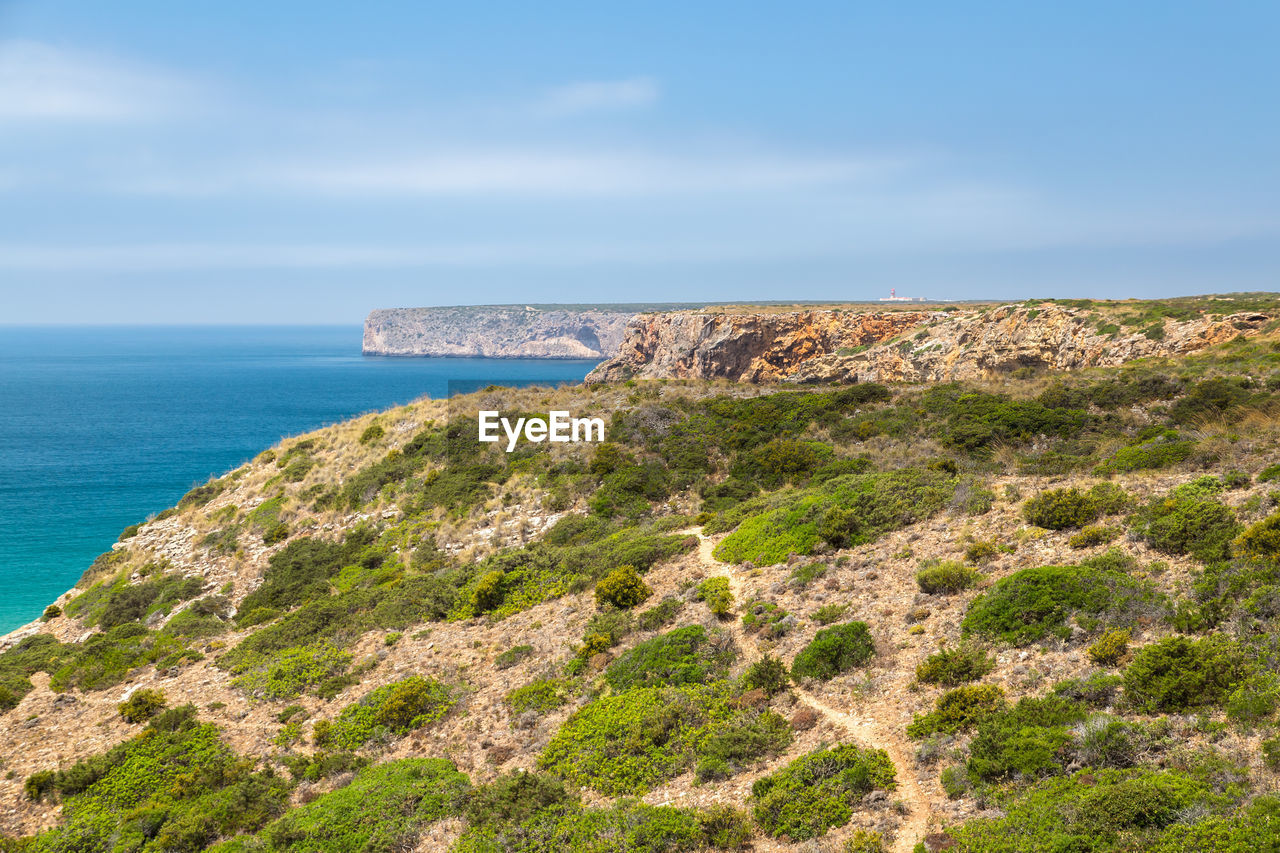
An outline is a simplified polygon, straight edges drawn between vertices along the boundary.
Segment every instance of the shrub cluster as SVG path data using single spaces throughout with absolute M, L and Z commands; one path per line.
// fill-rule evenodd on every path
M 1044 566 L 1020 570 L 998 582 L 972 602 L 962 624 L 965 633 L 986 635 L 1015 645 L 1025 645 L 1053 635 L 1065 638 L 1071 635 L 1068 620 L 1075 616 L 1077 622 L 1118 623 L 1135 621 L 1140 614 L 1164 611 L 1164 601 L 1149 582 L 1142 582 L 1111 566 L 1118 563 L 1105 556 L 1073 566 Z
M 809 678 L 825 681 L 864 664 L 874 655 L 875 647 L 868 627 L 865 622 L 855 621 L 820 629 L 812 640 L 794 657 L 791 670 L 794 679 Z
M 595 597 L 598 606 L 611 606 L 623 609 L 629 609 L 641 603 L 652 594 L 652 590 L 648 587 L 633 566 L 624 565 L 610 572 L 595 585 Z
M 967 685 L 952 689 L 938 698 L 935 710 L 923 715 L 917 715 L 907 729 L 908 737 L 921 738 L 936 733 L 951 734 L 972 728 L 982 719 L 1005 708 L 1006 702 L 1003 690 L 996 685 Z
M 955 647 L 941 649 L 919 664 L 916 669 L 916 676 L 919 681 L 953 687 L 982 678 L 995 668 L 995 659 L 980 647 L 970 644 L 962 644 Z
M 608 796 L 643 794 L 655 785 L 696 767 L 704 778 L 732 773 L 737 768 L 778 753 L 790 743 L 791 733 L 786 721 L 770 710 L 738 706 L 723 683 L 710 685 L 632 689 L 596 700 L 574 713 L 561 727 L 539 758 L 539 765 L 575 784 L 590 787 Z
M 562 706 L 568 702 L 571 694 L 571 685 L 567 680 L 556 678 L 541 678 L 507 693 L 504 699 L 514 716 L 529 711 L 546 713 Z
M 836 547 L 850 547 L 875 540 L 880 535 L 934 515 L 947 505 L 955 491 L 957 480 L 953 474 L 929 468 L 903 468 L 894 471 L 843 475 L 824 482 L 821 486 L 779 492 L 740 504 L 725 516 L 722 526 L 708 524 L 708 531 L 737 528 L 716 546 L 715 557 L 734 564 L 749 560 L 759 565 L 770 565 L 785 561 L 791 554 L 810 555 L 823 540 Z
M 148 721 L 154 717 L 164 709 L 166 705 L 165 694 L 161 691 L 142 688 L 134 691 L 127 700 L 118 705 L 118 712 L 125 721 L 131 723 L 140 723 Z
M 1239 526 L 1231 508 L 1197 490 L 1175 491 L 1169 496 L 1154 500 L 1141 508 L 1135 516 L 1133 530 L 1157 551 L 1173 554 L 1188 554 L 1204 562 L 1229 559 L 1232 540 L 1239 534 Z
M 919 571 L 915 578 L 921 591 L 930 594 L 942 593 L 947 594 L 955 593 L 975 586 L 981 576 L 977 571 L 958 562 L 959 561 L 939 561 Z
M 674 630 L 638 644 L 610 664 L 606 672 L 606 680 L 614 690 L 625 690 L 634 688 L 703 684 L 725 677 L 736 655 L 730 636 L 718 630 L 707 631 L 701 624 Z
M 108 751 L 61 770 L 35 774 L 25 781 L 28 795 L 38 799 L 56 793 L 63 799 L 63 825 L 39 836 L 37 850 L 98 850 L 102 839 L 130 840 L 140 850 L 147 842 L 153 850 L 203 850 L 220 838 L 254 831 L 287 808 L 289 785 L 282 777 L 253 771 L 253 763 L 241 760 L 220 738 L 217 726 L 197 723 L 194 708 L 188 705 L 157 714 L 140 734 Z
M 754 817 L 763 830 L 773 837 L 787 836 L 794 842 L 822 836 L 830 828 L 846 824 L 852 816 L 854 806 L 870 791 L 895 787 L 895 768 L 884 750 L 863 749 L 850 745 L 842 745 L 829 749 L 820 749 L 802 756 L 776 772 L 758 779 L 752 786 L 751 800 Z
M 698 598 L 706 602 L 712 613 L 718 617 L 725 618 L 730 614 L 733 600 L 728 577 L 718 576 L 704 580 L 698 587 Z
M 331 724 L 321 725 L 328 721 L 317 721 L 312 735 L 317 746 L 354 750 L 379 737 L 402 735 L 441 719 L 457 703 L 453 693 L 443 684 L 430 678 L 412 676 L 398 682 L 377 688 L 358 701 L 346 707 Z
M 1127 510 L 1131 504 L 1131 500 L 1123 490 L 1111 483 L 1098 483 L 1085 492 L 1075 487 L 1065 489 L 1047 490 L 1028 500 L 1023 506 L 1023 514 L 1029 523 L 1044 528 L 1058 530 L 1083 527 L 1106 515 L 1118 514 Z
M 1251 666 L 1243 649 L 1231 641 L 1216 635 L 1197 640 L 1176 635 L 1139 650 L 1123 673 L 1125 697 L 1134 707 L 1145 712 L 1177 712 L 1204 706 L 1221 704 L 1231 692 L 1250 672 Z

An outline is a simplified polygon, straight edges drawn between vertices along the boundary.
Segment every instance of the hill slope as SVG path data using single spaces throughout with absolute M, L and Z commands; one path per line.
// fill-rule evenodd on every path
M 394 409 L 291 439 L 191 493 L 173 510 L 130 530 L 43 619 L 5 638 L 0 663 L 0 729 L 6 778 L 0 779 L 0 829 L 22 850 L 669 850 L 714 849 L 799 850 L 1226 850 L 1276 842 L 1280 650 L 1275 645 L 1280 577 L 1280 347 L 1271 328 L 1195 354 L 1059 375 L 1029 369 L 998 384 L 862 384 L 801 390 L 695 381 L 493 391 Z M 476 410 L 526 413 L 561 409 L 608 419 L 608 444 L 522 444 L 512 455 L 474 440 Z

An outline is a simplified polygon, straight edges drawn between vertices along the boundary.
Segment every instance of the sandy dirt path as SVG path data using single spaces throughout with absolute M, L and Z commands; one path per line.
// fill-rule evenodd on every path
M 837 726 L 844 729 L 860 744 L 885 751 L 896 768 L 896 795 L 909 809 L 898 830 L 891 848 L 892 853 L 909 853 L 926 835 L 932 811 L 930 800 L 918 783 L 912 770 L 911 747 L 903 734 L 881 724 L 873 717 L 857 715 L 835 708 L 798 685 L 791 687 L 801 702 Z M 718 561 L 712 556 L 716 542 L 699 528 L 692 528 L 681 532 L 699 537 L 698 559 L 701 566 L 710 574 L 720 574 L 727 577 L 736 604 L 740 605 L 747 599 L 740 570 L 736 566 Z M 754 637 L 744 630 L 740 618 L 734 618 L 727 625 L 743 652 L 745 661 L 750 664 L 762 656 Z

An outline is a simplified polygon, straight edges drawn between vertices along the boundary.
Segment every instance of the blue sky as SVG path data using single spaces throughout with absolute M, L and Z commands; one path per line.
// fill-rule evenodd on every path
M 374 307 L 466 303 L 875 298 L 889 291 L 948 298 L 1117 297 L 1280 289 L 1280 216 L 1279 3 L 983 3 L 521 3 L 119 2 L 0 0 L 0 323 L 93 322 L 355 323 Z

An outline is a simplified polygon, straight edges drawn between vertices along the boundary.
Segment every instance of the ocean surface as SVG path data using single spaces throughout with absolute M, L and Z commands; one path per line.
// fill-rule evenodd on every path
M 46 605 L 73 585 L 95 556 L 109 549 L 123 528 L 172 505 L 194 485 L 233 468 L 285 437 L 424 396 L 445 397 L 450 387 L 580 381 L 596 362 L 577 360 L 436 359 L 363 357 L 360 327 L 150 327 L 0 328 L 0 634 L 38 617 Z

